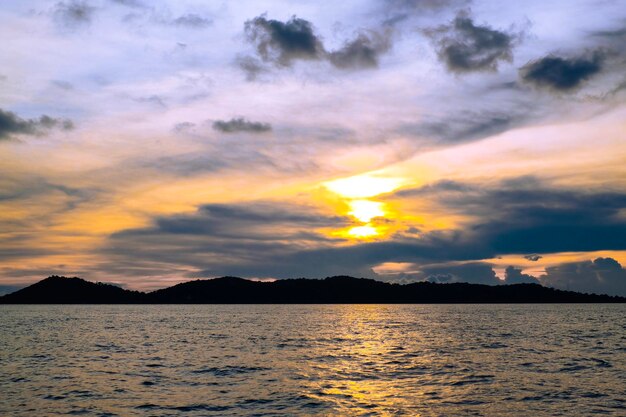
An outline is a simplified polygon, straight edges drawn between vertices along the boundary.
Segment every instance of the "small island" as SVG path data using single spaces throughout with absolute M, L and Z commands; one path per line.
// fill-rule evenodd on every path
M 269 282 L 262 282 L 233 277 L 225 277 L 190 281 L 147 293 L 129 290 L 110 284 L 90 282 L 76 277 L 71 278 L 52 276 L 0 298 L 0 304 L 400 304 L 493 303 L 625 303 L 625 297 L 579 293 L 554 289 L 535 284 L 487 285 L 463 283 L 440 283 L 420 282 L 404 284 L 389 283 L 368 279 L 345 276 L 336 276 L 323 279 L 286 279 Z

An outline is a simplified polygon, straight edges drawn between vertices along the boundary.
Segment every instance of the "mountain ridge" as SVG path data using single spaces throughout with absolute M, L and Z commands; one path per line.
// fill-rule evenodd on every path
M 516 284 L 492 286 L 480 284 L 419 282 L 406 284 L 390 283 L 370 279 L 345 276 L 337 276 L 320 279 L 297 278 L 263 282 L 228 276 L 218 278 L 193 280 L 150 292 L 133 291 L 105 283 L 96 283 L 76 277 L 51 276 L 36 283 L 9 294 L 0 297 L 0 304 L 387 304 L 494 303 L 626 303 L 626 297 L 580 293 L 555 289 L 535 284 Z

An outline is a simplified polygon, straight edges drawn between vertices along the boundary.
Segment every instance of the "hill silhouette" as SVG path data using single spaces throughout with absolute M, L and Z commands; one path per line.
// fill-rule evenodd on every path
M 1 304 L 221 304 L 238 303 L 245 304 L 256 303 L 260 304 L 339 303 L 625 303 L 626 298 L 622 297 L 579 293 L 554 289 L 535 284 L 518 284 L 494 286 L 464 283 L 439 284 L 427 282 L 407 284 L 394 284 L 368 279 L 339 276 L 322 279 L 288 279 L 271 282 L 261 282 L 232 277 L 190 281 L 148 293 L 127 290 L 113 285 L 86 281 L 80 278 L 69 278 L 53 276 L 0 298 Z
M 145 294 L 137 291 L 131 291 L 109 284 L 91 282 L 75 277 L 70 278 L 57 276 L 51 276 L 41 281 L 0 298 L 0 303 L 13 304 L 117 304 L 140 303 L 144 301 Z

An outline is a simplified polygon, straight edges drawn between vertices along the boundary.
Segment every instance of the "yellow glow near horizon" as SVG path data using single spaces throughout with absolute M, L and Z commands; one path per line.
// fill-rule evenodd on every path
M 383 235 L 387 228 L 377 226 L 371 221 L 375 218 L 389 216 L 389 211 L 385 209 L 386 204 L 378 201 L 372 201 L 371 198 L 380 194 L 391 192 L 405 184 L 405 179 L 397 177 L 384 177 L 378 176 L 373 173 L 368 173 L 360 175 L 331 181 L 323 183 L 324 187 L 341 197 L 349 208 L 346 214 L 351 216 L 363 224 L 352 227 L 338 233 L 342 236 L 360 239 L 372 238 Z
M 354 227 L 348 230 L 348 235 L 358 238 L 365 238 L 379 235 L 379 231 L 374 227 L 370 225 L 366 224 L 366 225 Z
M 385 213 L 383 209 L 384 204 L 380 202 L 371 201 L 367 200 L 355 200 L 348 203 L 351 209 L 348 213 L 359 220 L 366 223 L 375 217 L 382 217 Z
M 392 178 L 378 177 L 371 174 L 364 174 L 356 176 L 325 182 L 324 186 L 333 192 L 349 199 L 358 199 L 369 198 L 381 194 L 393 191 L 404 184 L 404 180 L 400 178 Z

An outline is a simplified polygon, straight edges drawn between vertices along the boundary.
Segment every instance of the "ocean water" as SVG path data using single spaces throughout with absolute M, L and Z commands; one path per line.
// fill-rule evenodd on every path
M 175 305 L 158 306 L 0 306 L 0 416 L 82 415 L 87 416 L 273 416 L 296 415 L 363 416 L 574 416 L 607 415 L 626 416 L 626 305 Z

